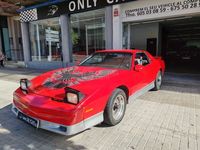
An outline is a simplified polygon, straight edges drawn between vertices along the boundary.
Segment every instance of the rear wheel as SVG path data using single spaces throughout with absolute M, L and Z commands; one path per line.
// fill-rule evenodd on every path
M 108 102 L 105 109 L 104 114 L 104 123 L 105 123 L 109 125 L 113 126 L 119 123 L 123 118 L 125 113 L 127 101 L 127 99 L 126 95 L 124 91 L 120 89 L 116 89 L 113 93 Z
M 156 91 L 160 90 L 162 83 L 162 74 L 160 70 L 157 75 L 154 83 L 154 88 L 152 89 Z

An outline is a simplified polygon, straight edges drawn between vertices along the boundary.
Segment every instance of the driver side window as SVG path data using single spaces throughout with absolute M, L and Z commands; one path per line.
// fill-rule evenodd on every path
M 135 64 L 136 65 L 140 65 L 145 66 L 149 64 L 150 64 L 149 58 L 148 58 L 146 54 L 141 52 L 142 53 L 136 53 Z

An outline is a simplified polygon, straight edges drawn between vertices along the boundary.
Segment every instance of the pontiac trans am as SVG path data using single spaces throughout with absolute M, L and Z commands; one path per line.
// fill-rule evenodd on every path
M 161 86 L 165 67 L 164 61 L 159 57 L 152 57 L 147 51 L 139 50 L 106 50 L 97 52 L 90 56 L 81 63 L 79 65 L 55 70 L 43 74 L 31 80 L 25 79 L 20 79 L 20 87 L 13 93 L 13 105 L 12 110 L 17 117 L 19 119 L 37 128 L 40 128 L 65 135 L 72 135 L 85 130 L 103 122 L 111 126 L 117 125 L 123 118 L 126 110 L 126 105 L 131 101 L 143 93 L 153 89 L 154 90 L 159 90 Z

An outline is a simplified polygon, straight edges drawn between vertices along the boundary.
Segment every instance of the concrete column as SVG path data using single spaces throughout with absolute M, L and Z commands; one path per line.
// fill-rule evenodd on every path
M 72 48 L 71 32 L 70 21 L 70 16 L 68 15 L 61 15 L 60 18 L 61 27 L 62 41 L 62 47 L 63 63 L 64 67 L 67 66 L 71 65 L 72 61 L 73 63 Z
M 13 26 L 14 24 L 13 29 L 17 29 L 18 30 L 14 32 L 16 33 L 13 34 L 14 45 L 14 49 L 19 49 L 19 33 L 18 22 L 16 19 L 15 21 L 13 17 Z
M 27 23 L 22 22 L 21 25 L 22 36 L 23 46 L 24 60 L 25 65 L 26 67 L 28 66 L 28 62 L 31 61 L 30 48 L 29 32 L 29 24 Z
M 114 16 L 113 19 L 113 49 L 122 49 L 122 36 L 123 36 L 122 32 L 122 28 L 121 15 L 120 5 L 113 5 L 113 15 L 115 11 L 118 11 L 119 16 L 118 14 L 118 16 Z
M 112 31 L 113 25 L 113 19 L 112 10 L 112 6 L 108 6 L 107 8 L 106 6 L 105 19 L 105 42 L 106 40 L 105 45 L 106 49 L 112 49 L 113 47 L 113 29 Z
M 8 20 L 9 35 L 10 38 L 12 38 L 12 43 L 10 43 L 12 51 L 13 50 L 19 49 L 18 48 L 18 29 L 16 25 L 16 20 L 15 22 L 14 17 L 8 17 L 7 21 Z

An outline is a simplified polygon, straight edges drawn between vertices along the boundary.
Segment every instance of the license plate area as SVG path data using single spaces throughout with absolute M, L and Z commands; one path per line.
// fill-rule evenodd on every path
M 39 126 L 39 121 L 24 114 L 20 112 L 18 112 L 18 119 L 19 119 L 27 123 L 36 128 L 40 127 Z

